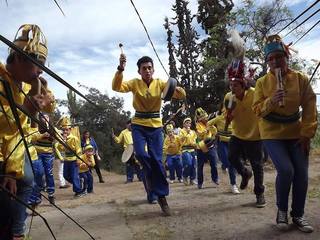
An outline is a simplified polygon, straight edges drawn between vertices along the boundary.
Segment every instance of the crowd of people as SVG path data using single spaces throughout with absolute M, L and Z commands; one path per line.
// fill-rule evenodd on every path
M 122 159 L 126 167 L 126 183 L 131 183 L 135 175 L 143 184 L 149 204 L 158 203 L 165 217 L 172 214 L 167 199 L 169 192 L 169 185 L 176 181 L 186 185 L 194 185 L 200 190 L 205 187 L 203 169 L 206 161 L 210 164 L 212 184 L 217 187 L 220 183 L 216 162 L 221 161 L 223 169 L 228 171 L 231 193 L 237 194 L 248 186 L 248 182 L 253 177 L 257 208 L 266 207 L 264 192 L 263 146 L 277 169 L 276 186 L 277 207 L 276 226 L 281 230 L 288 230 L 288 205 L 290 188 L 292 191 L 292 202 L 290 215 L 294 224 L 303 232 L 312 232 L 313 228 L 304 217 L 304 211 L 308 182 L 308 159 L 310 147 L 310 140 L 315 134 L 317 126 L 316 98 L 306 76 L 289 68 L 288 62 L 290 55 L 288 48 L 278 35 L 268 37 L 265 48 L 265 60 L 269 67 L 269 72 L 257 80 L 255 88 L 247 84 L 252 76 L 247 75 L 245 63 L 238 59 L 234 60 L 227 69 L 227 75 L 231 91 L 226 94 L 220 109 L 213 117 L 200 106 L 193 113 L 181 120 L 182 125 L 179 129 L 174 122 L 163 125 L 160 113 L 163 92 L 168 82 L 153 77 L 154 69 L 153 60 L 146 56 L 139 59 L 137 65 L 141 78 L 123 81 L 127 58 L 122 52 L 112 83 L 112 90 L 119 92 L 132 92 L 135 114 L 126 127 L 118 136 L 112 135 L 115 142 L 123 145 L 124 150 L 130 154 Z M 34 208 L 41 203 L 44 189 L 47 193 L 49 202 L 55 206 L 55 183 L 53 173 L 53 161 L 56 156 L 59 160 L 59 188 L 68 188 L 71 184 L 75 199 L 94 192 L 92 170 L 95 169 L 100 183 L 105 183 L 99 167 L 100 157 L 97 144 L 88 131 L 84 131 L 82 138 L 74 132 L 69 117 L 62 117 L 58 123 L 58 128 L 54 127 L 47 114 L 55 110 L 55 100 L 46 80 L 41 76 L 42 70 L 21 53 L 11 50 L 5 65 L 0 64 L 0 99 L 1 103 L 0 120 L 0 141 L 1 145 L 0 160 L 1 187 L 0 196 L 0 239 L 24 240 L 25 234 L 26 206 L 15 199 L 18 199 Z M 14 43 L 31 57 L 45 65 L 48 52 L 45 38 L 38 25 L 23 25 L 19 30 Z M 171 98 L 183 100 L 187 97 L 184 88 L 174 87 Z M 236 180 L 237 172 L 241 178 L 239 189 Z M 251 168 L 245 165 L 245 161 L 250 162 Z

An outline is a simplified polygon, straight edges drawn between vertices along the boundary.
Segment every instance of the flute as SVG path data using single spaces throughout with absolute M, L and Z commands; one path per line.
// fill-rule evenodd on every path
M 275 74 L 277 81 L 277 89 L 280 90 L 284 90 L 284 86 L 282 77 L 281 68 L 275 68 Z M 279 102 L 279 107 L 284 107 L 285 105 L 284 100 L 284 96 Z

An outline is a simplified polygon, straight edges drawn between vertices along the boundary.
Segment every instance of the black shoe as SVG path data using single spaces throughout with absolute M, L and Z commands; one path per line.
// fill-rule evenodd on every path
M 158 200 L 159 206 L 160 204 L 161 209 L 164 214 L 164 216 L 171 216 L 170 208 L 169 207 L 165 197 L 159 197 Z
M 256 207 L 259 208 L 264 208 L 266 205 L 266 203 L 263 192 L 262 194 L 256 195 Z
M 74 196 L 75 198 L 79 198 L 84 196 L 85 194 L 82 192 L 78 192 L 80 193 L 75 193 Z
M 289 227 L 288 222 L 288 216 L 286 211 L 284 211 L 278 210 L 277 215 L 276 221 L 277 225 L 276 226 L 279 230 L 283 231 L 288 230 Z
M 292 222 L 297 226 L 299 230 L 305 233 L 312 233 L 314 229 L 313 228 L 303 216 L 301 217 L 292 217 Z
M 100 178 L 99 183 L 105 183 L 105 182 L 102 178 L 101 180 Z
M 48 199 L 50 203 L 51 204 L 55 205 L 55 197 L 53 196 L 48 196 Z
M 246 171 L 242 176 L 242 180 L 240 185 L 240 189 L 243 190 L 248 186 L 248 183 L 250 179 L 252 176 L 252 172 L 248 170 L 246 170 Z
M 59 189 L 65 189 L 70 187 L 70 185 L 67 184 L 59 186 Z

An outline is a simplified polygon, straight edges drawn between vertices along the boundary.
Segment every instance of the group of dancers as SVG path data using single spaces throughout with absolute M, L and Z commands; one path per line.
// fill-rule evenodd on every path
M 169 181 L 173 179 L 173 169 L 178 169 L 178 179 L 186 184 L 196 184 L 200 190 L 204 187 L 203 168 L 205 161 L 209 161 L 211 168 L 211 177 L 213 184 L 219 185 L 216 163 L 216 149 L 224 166 L 228 169 L 232 192 L 239 193 L 236 182 L 236 171 L 241 177 L 240 189 L 245 189 L 253 174 L 257 207 L 264 207 L 266 203 L 264 195 L 262 149 L 263 144 L 277 170 L 276 184 L 277 210 L 276 224 L 279 229 L 284 230 L 288 229 L 288 205 L 290 188 L 292 191 L 292 201 L 290 215 L 294 224 L 303 232 L 312 232 L 313 228 L 304 216 L 304 212 L 308 181 L 308 159 L 310 147 L 310 139 L 315 135 L 317 124 L 316 97 L 305 75 L 289 68 L 290 51 L 278 35 L 271 35 L 266 41 L 264 53 L 269 69 L 268 73 L 256 81 L 255 89 L 250 86 L 245 64 L 241 59 L 235 59 L 226 70 L 231 91 L 226 94 L 219 114 L 211 120 L 207 112 L 199 106 L 191 116 L 183 119 L 183 127 L 178 134 L 174 134 L 174 128 L 171 124 L 165 127 L 167 134 L 164 140 L 162 120 L 160 114 L 163 93 L 168 82 L 153 77 L 154 69 L 153 60 L 146 56 L 139 59 L 137 65 L 140 77 L 127 81 L 122 81 L 126 65 L 126 56 L 122 53 L 112 83 L 112 90 L 119 92 L 132 92 L 135 113 L 130 123 L 130 130 L 135 157 L 131 161 L 139 171 L 138 178 L 143 182 L 149 203 L 158 202 L 164 215 L 170 217 L 171 211 L 167 201 L 169 190 L 165 167 L 162 161 L 165 153 L 170 172 Z M 71 133 L 71 123 L 66 117 L 60 121 L 61 131 L 53 127 L 42 112 L 52 113 L 55 108 L 54 96 L 48 87 L 47 81 L 41 77 L 42 72 L 41 68 L 20 52 L 11 49 L 5 65 L 0 64 L 0 99 L 1 103 L 0 120 L 1 129 L 0 133 L 1 147 L 0 158 L 1 180 L 0 203 L 1 223 L 0 238 L 19 240 L 24 239 L 26 214 L 26 206 L 15 200 L 37 204 L 41 201 L 42 177 L 44 171 L 50 176 L 53 170 L 43 162 L 50 164 L 52 160 L 54 148 L 63 153 L 63 177 L 72 184 L 75 198 L 92 191 L 92 177 L 90 169 L 99 161 L 94 161 L 95 150 L 89 139 L 81 148 L 79 137 Z M 13 44 L 44 65 L 48 52 L 46 39 L 38 26 L 26 24 L 20 27 Z M 54 181 L 49 179 L 46 183 L 49 201 L 54 204 Z M 172 98 L 184 100 L 187 96 L 183 88 L 175 87 L 172 93 Z M 243 155 L 250 161 L 252 171 L 245 166 L 242 159 Z M 115 142 L 125 141 L 114 135 Z M 182 158 L 183 172 L 178 162 Z M 190 129 L 194 119 L 195 130 Z M 194 166 L 197 159 L 197 172 Z M 126 139 L 125 132 L 121 138 Z M 133 181 L 130 176 L 127 181 Z

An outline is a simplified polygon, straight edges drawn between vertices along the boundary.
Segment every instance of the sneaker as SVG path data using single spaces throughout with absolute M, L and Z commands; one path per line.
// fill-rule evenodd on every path
M 203 189 L 203 184 L 198 184 L 198 189 Z
M 75 198 L 79 198 L 84 196 L 85 195 L 81 192 L 77 192 L 79 193 L 75 193 L 74 196 Z
M 49 199 L 50 204 L 55 205 L 55 198 L 52 194 L 52 196 L 48 196 L 48 201 Z
M 256 207 L 259 208 L 264 208 L 266 205 L 266 203 L 263 192 L 262 194 L 256 195 L 256 200 L 257 198 L 256 203 Z
M 59 186 L 59 189 L 65 189 L 70 187 L 70 185 L 67 184 Z
M 219 186 L 220 182 L 219 184 L 219 180 L 214 180 L 213 183 L 214 183 L 214 187 L 215 187 Z
M 180 177 L 180 179 L 178 179 L 179 183 L 183 183 L 183 181 Z
M 190 180 L 190 185 L 197 185 L 198 184 L 196 180 L 194 179 L 192 180 Z
M 276 221 L 277 225 L 276 226 L 279 230 L 284 231 L 289 229 L 288 220 L 287 212 L 285 211 L 278 210 L 277 215 Z
M 243 175 L 242 176 L 242 180 L 240 185 L 240 189 L 243 190 L 248 186 L 248 183 L 250 179 L 252 176 L 252 172 L 247 170 L 247 172 Z
M 188 180 L 189 179 L 184 177 L 183 180 L 184 185 L 187 185 L 185 186 L 189 185 Z M 190 182 L 190 184 L 191 184 L 191 183 Z
M 313 228 L 303 216 L 301 217 L 292 217 L 292 222 L 297 226 L 299 230 L 305 233 L 312 233 L 314 229 Z
M 101 180 L 100 178 L 99 183 L 105 183 L 105 182 L 102 178 Z
M 237 185 L 231 185 L 231 192 L 234 194 L 240 194 L 239 190 L 238 189 Z
M 148 203 L 151 204 L 157 204 L 157 200 L 155 199 L 151 200 L 148 200 Z
M 174 183 L 174 180 L 169 180 L 169 183 L 172 184 Z
M 171 212 L 165 197 L 163 196 L 164 197 L 159 197 L 158 200 L 159 206 L 160 204 L 161 209 L 164 214 L 164 216 L 171 216 Z

